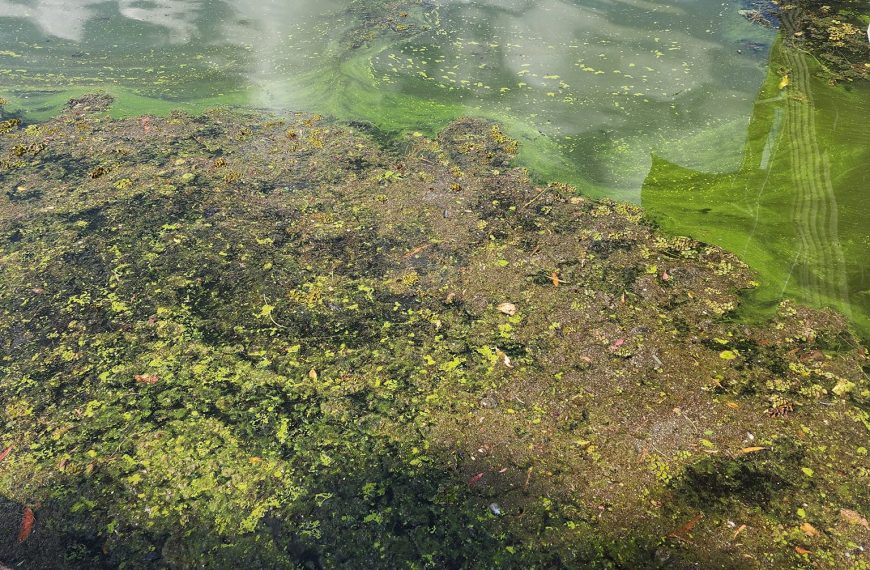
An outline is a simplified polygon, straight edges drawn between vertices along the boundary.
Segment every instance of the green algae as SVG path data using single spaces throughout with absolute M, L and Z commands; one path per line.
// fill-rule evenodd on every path
M 870 302 L 866 272 L 866 209 L 857 190 L 867 184 L 863 167 L 870 159 L 862 124 L 842 118 L 854 112 L 858 116 L 869 113 L 870 91 L 865 83 L 847 87 L 830 85 L 830 78 L 814 56 L 782 40 L 775 46 L 767 79 L 758 96 L 748 132 L 743 161 L 739 170 L 721 174 L 693 171 L 656 158 L 642 193 L 642 204 L 668 231 L 692 236 L 733 251 L 759 272 L 761 285 L 753 296 L 752 312 L 764 314 L 785 295 L 818 306 L 831 306 L 848 315 L 865 340 L 870 334 Z M 794 31 L 791 15 L 787 15 L 785 32 Z
M 718 4 L 690 5 L 656 14 L 640 8 L 490 2 L 296 2 L 291 6 L 229 6 L 222 2 L 184 3 L 164 14 L 150 5 L 129 12 L 123 2 L 69 7 L 70 27 L 56 27 L 55 10 L 29 12 L 8 6 L 0 11 L 0 35 L 7 37 L 16 55 L 4 78 L 13 106 L 35 121 L 50 118 L 68 98 L 96 88 L 113 93 L 119 101 L 112 113 L 135 115 L 182 108 L 194 114 L 217 104 L 285 110 L 299 109 L 345 119 L 371 121 L 384 131 L 420 131 L 432 135 L 457 117 L 473 115 L 500 121 L 513 136 L 524 141 L 521 161 L 544 178 L 572 183 L 592 195 L 636 200 L 652 147 L 663 153 L 671 142 L 742 120 L 762 71 L 763 53 L 774 34 L 749 24 L 734 11 L 721 12 L 708 23 L 710 10 L 719 11 Z M 730 146 L 735 157 L 740 147 L 726 137 L 717 148 L 716 161 L 723 161 L 722 145 Z M 755 47 L 740 55 L 735 48 L 748 42 Z M 707 70 L 710 57 L 717 72 Z
M 866 355 L 841 316 L 783 303 L 772 321 L 750 327 L 732 319 L 754 277 L 736 257 L 700 242 L 659 234 L 636 206 L 580 197 L 569 185 L 534 185 L 526 171 L 511 166 L 519 147 L 495 124 L 464 118 L 432 137 L 410 135 L 391 151 L 378 147 L 367 135 L 311 115 L 272 116 L 235 112 L 111 119 L 106 97 L 82 97 L 53 121 L 11 129 L 0 138 L 0 312 L 0 447 L 12 449 L 0 465 L 4 518 L 0 560 L 22 567 L 340 567 L 686 567 L 691 565 L 865 567 L 867 530 L 859 521 L 868 511 Z M 15 522 L 24 504 L 37 513 L 34 534 L 17 545 Z M 815 537 L 799 530 L 806 520 L 825 532 Z M 496 307 L 509 300 L 516 309 L 509 315 Z

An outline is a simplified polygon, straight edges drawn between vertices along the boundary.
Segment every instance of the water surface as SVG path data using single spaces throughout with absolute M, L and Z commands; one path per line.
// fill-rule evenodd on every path
M 302 110 L 368 123 L 386 135 L 408 131 L 433 132 L 460 115 L 476 115 L 499 120 L 523 143 L 520 161 L 540 177 L 571 182 L 590 195 L 642 201 L 673 232 L 686 233 L 735 250 L 759 271 L 765 305 L 784 295 L 845 310 L 866 327 L 868 308 L 866 209 L 860 199 L 869 142 L 857 119 L 867 116 L 867 89 L 854 86 L 850 92 L 814 81 L 812 68 L 801 71 L 800 60 L 768 59 L 777 30 L 750 23 L 740 15 L 741 2 L 708 0 L 675 2 L 583 0 L 432 1 L 396 3 L 311 0 L 289 2 L 30 0 L 25 2 L 0 0 L 0 81 L 11 110 L 32 121 L 50 116 L 72 95 L 100 88 L 116 95 L 115 114 L 164 113 L 176 107 L 194 111 L 217 105 L 243 105 L 279 111 Z M 776 89 L 781 75 L 806 78 L 783 91 Z

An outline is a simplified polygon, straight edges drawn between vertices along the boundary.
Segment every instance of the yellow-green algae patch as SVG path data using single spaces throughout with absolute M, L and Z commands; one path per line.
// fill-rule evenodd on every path
M 784 303 L 771 321 L 750 327 L 731 318 L 753 276 L 736 258 L 714 247 L 656 232 L 636 206 L 583 199 L 565 185 L 535 186 L 524 170 L 510 167 L 518 146 L 495 124 L 466 119 L 453 122 L 435 138 L 413 136 L 386 152 L 367 135 L 309 115 L 268 116 L 212 110 L 204 115 L 111 119 L 104 115 L 108 97 L 76 99 L 59 118 L 24 128 L 11 123 L 0 138 L 0 450 L 10 449 L 0 464 L 0 562 L 21 568 L 354 567 L 777 567 L 866 568 L 868 539 L 868 390 L 865 353 L 840 315 Z M 25 507 L 36 513 L 33 532 L 20 543 L 17 539 Z

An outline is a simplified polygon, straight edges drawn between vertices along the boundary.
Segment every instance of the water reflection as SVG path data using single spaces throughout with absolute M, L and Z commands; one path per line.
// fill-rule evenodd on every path
M 528 152 L 541 134 L 551 146 L 536 155 L 559 155 L 558 171 L 541 160 L 536 165 L 546 175 L 569 179 L 592 193 L 637 200 L 653 154 L 679 164 L 713 173 L 737 169 L 755 92 L 763 77 L 763 53 L 737 53 L 745 41 L 763 47 L 773 33 L 748 23 L 732 8 L 713 0 L 664 4 L 646 0 L 452 0 L 398 3 L 322 0 L 231 2 L 220 0 L 31 0 L 27 3 L 0 0 L 0 39 L 20 56 L 4 81 L 10 90 L 25 93 L 34 108 L 48 109 L 45 92 L 91 87 L 129 90 L 138 96 L 194 106 L 236 102 L 277 110 L 292 108 L 369 121 L 391 129 L 436 129 L 461 113 L 502 119 L 515 133 L 525 133 Z M 381 29 L 384 17 L 393 21 L 386 33 Z M 136 101 L 147 112 L 147 101 Z
M 98 16 L 98 12 L 94 7 L 103 4 L 102 0 L 36 0 L 29 3 L 14 2 L 10 0 L 0 0 L 0 17 L 27 19 L 36 25 L 45 35 L 77 42 L 83 40 L 85 24 Z
M 197 21 L 203 2 L 199 0 L 149 0 L 145 2 L 138 0 L 118 0 L 118 10 L 121 15 L 130 19 L 165 28 L 169 33 L 171 43 L 181 43 L 189 41 L 198 31 Z
M 0 17 L 25 19 L 31 21 L 47 36 L 75 42 L 82 42 L 86 40 L 85 29 L 88 22 L 106 18 L 106 2 L 102 0 L 38 0 L 28 3 L 13 2 L 9 0 L 0 0 Z M 197 31 L 197 19 L 202 4 L 202 0 L 150 0 L 146 2 L 139 0 L 117 0 L 114 7 L 118 14 L 128 19 L 163 28 L 168 32 L 168 38 L 171 43 L 181 43 L 189 41 Z

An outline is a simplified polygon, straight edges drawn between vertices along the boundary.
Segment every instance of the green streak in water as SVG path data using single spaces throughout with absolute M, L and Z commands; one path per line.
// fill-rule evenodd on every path
M 772 53 L 769 74 L 755 104 L 741 169 L 727 174 L 709 174 L 680 167 L 657 158 L 642 190 L 642 205 L 669 232 L 688 235 L 735 252 L 760 274 L 760 286 L 750 297 L 745 317 L 762 316 L 785 295 L 813 305 L 832 307 L 848 315 L 865 340 L 870 338 L 870 283 L 868 279 L 868 259 L 867 202 L 861 191 L 867 188 L 870 153 L 866 125 L 854 118 L 870 116 L 870 90 L 866 85 L 832 86 L 818 75 L 818 64 L 812 57 L 778 42 Z M 791 84 L 781 90 L 780 82 L 787 73 Z

